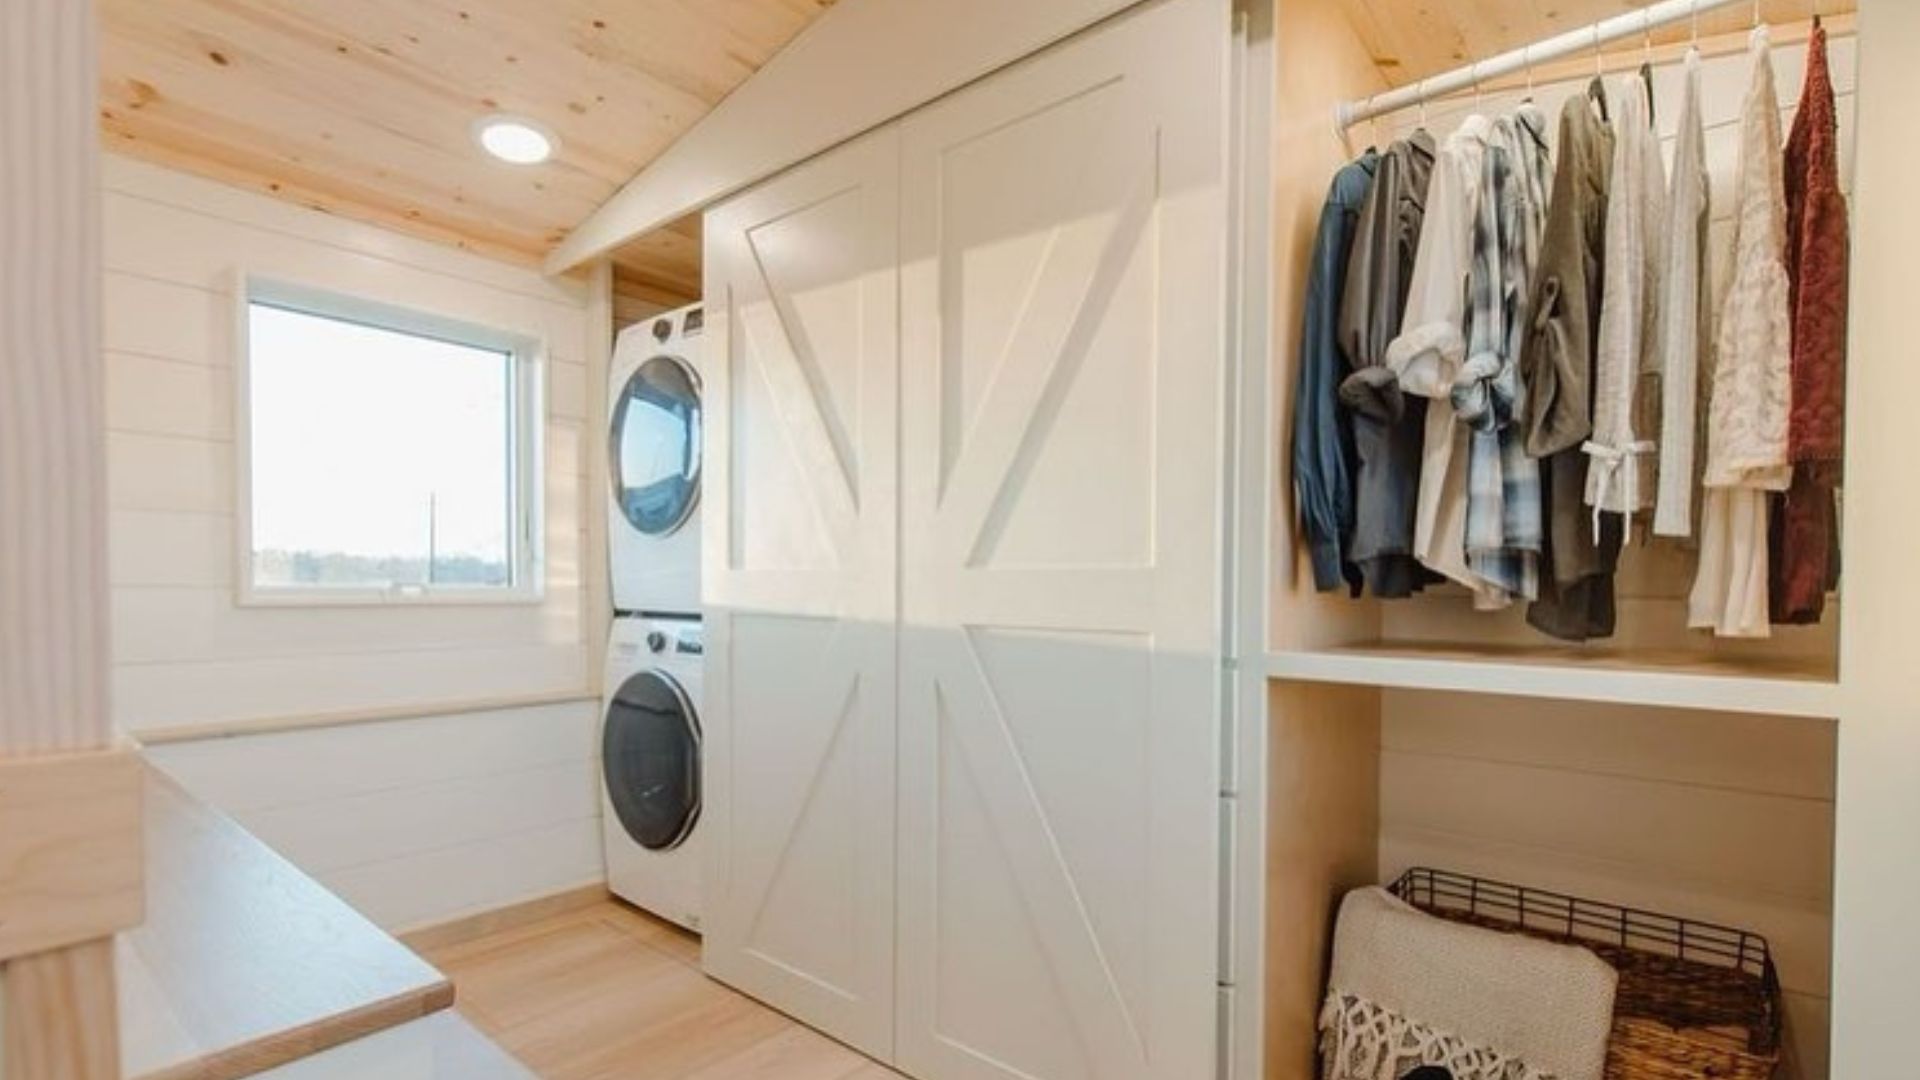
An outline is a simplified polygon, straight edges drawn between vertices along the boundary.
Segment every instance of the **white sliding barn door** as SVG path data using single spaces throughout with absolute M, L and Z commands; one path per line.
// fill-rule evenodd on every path
M 1158 0 L 911 115 L 902 122 L 902 557 L 899 1063 L 913 1075 L 942 1080 L 1198 1080 L 1215 1073 L 1218 825 L 1218 627 L 1224 282 L 1223 87 L 1228 5 L 1217 0 Z
M 706 256 L 708 411 L 704 578 L 709 650 L 706 711 L 708 888 L 705 963 L 710 973 L 872 1054 L 891 1055 L 894 1005 L 895 662 L 898 432 L 897 275 L 897 136 L 888 128 L 783 174 L 708 214 Z

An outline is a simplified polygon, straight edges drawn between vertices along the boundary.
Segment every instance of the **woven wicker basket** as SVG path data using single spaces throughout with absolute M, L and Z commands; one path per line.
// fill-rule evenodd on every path
M 1465 923 L 1588 947 L 1619 971 L 1619 982 L 1606 1070 L 1608 1080 L 1771 1080 L 1779 1058 L 1781 1027 L 1780 986 L 1765 938 L 1755 934 L 1432 869 L 1409 870 L 1391 888 L 1400 899 L 1430 914 Z

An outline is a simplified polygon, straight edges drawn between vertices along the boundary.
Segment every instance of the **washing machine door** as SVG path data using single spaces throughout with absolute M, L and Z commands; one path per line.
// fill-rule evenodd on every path
M 702 455 L 702 408 L 698 376 L 686 362 L 668 354 L 656 354 L 639 365 L 622 388 L 611 417 L 610 470 L 615 500 L 629 524 L 643 535 L 661 537 L 671 534 L 685 522 L 698 503 Z
M 603 731 L 603 767 L 607 796 L 622 826 L 635 843 L 654 851 L 672 850 L 686 840 L 701 811 L 701 738 L 698 720 L 684 692 L 672 677 L 655 670 L 629 676 L 609 703 Z

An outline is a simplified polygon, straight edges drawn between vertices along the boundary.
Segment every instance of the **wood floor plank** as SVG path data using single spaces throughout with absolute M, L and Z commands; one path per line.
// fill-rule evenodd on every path
M 902 1080 L 897 1073 L 712 980 L 700 972 L 698 938 L 619 902 L 608 901 L 422 952 L 458 989 L 457 1009 L 475 1025 L 547 1080 Z

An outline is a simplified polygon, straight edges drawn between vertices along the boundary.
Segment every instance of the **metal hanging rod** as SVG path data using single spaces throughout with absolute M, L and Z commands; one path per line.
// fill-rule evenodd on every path
M 1530 69 L 1533 65 L 1596 50 L 1611 42 L 1644 35 L 1659 27 L 1693 19 L 1700 13 L 1738 4 L 1753 4 L 1758 19 L 1759 4 L 1754 0 L 1661 0 L 1648 6 L 1441 74 L 1388 92 L 1337 106 L 1336 120 L 1341 131 L 1375 117 L 1467 89 L 1496 78 Z

